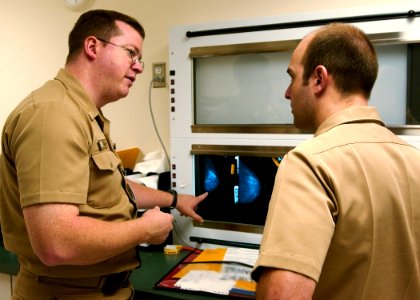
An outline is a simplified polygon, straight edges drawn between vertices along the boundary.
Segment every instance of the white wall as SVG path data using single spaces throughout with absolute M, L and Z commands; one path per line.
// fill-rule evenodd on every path
M 269 0 L 262 1 L 256 0 L 128 0 L 94 0 L 91 8 L 114 9 L 131 15 L 139 20 L 146 29 L 146 37 L 143 57 L 146 64 L 146 70 L 138 79 L 129 96 L 104 108 L 104 112 L 112 122 L 112 136 L 119 149 L 138 147 L 145 153 L 159 149 L 160 145 L 153 128 L 148 108 L 148 90 L 151 77 L 151 67 L 154 62 L 168 62 L 168 39 L 169 29 L 174 25 L 194 24 L 304 12 L 322 11 L 333 9 L 400 3 L 416 3 L 420 1 L 406 0 L 326 0 L 322 1 L 304 0 L 289 1 Z M 63 0 L 0 0 L 0 36 L 2 40 L 0 50 L 0 127 L 2 127 L 9 112 L 25 96 L 33 89 L 54 76 L 59 68 L 63 66 L 67 51 L 67 36 L 80 13 L 69 10 L 63 4 Z M 165 145 L 169 148 L 169 87 L 152 89 L 152 101 L 156 121 Z

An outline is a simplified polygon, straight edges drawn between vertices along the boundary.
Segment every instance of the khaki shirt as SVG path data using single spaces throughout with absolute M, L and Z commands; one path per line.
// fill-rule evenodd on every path
M 5 245 L 8 250 L 16 253 L 22 266 L 37 275 L 55 277 L 77 277 L 103 275 L 132 269 L 140 265 L 134 249 L 103 262 L 88 266 L 67 266 L 47 267 L 42 264 L 31 248 L 22 212 L 22 207 L 46 203 L 69 203 L 79 205 L 80 215 L 107 221 L 121 221 L 133 219 L 136 211 L 135 206 L 130 203 L 122 184 L 123 178 L 119 170 L 120 160 L 112 148 L 112 142 L 109 136 L 109 122 L 95 106 L 77 80 L 63 68 L 54 80 L 49 81 L 42 87 L 34 91 L 11 113 L 4 126 L 2 142 L 2 155 L 0 161 L 0 214 Z
M 304 142 L 286 155 L 279 167 L 265 225 L 259 257 L 252 275 L 257 281 L 262 267 L 283 269 L 303 274 L 317 281 L 314 299 L 418 299 L 420 292 L 420 151 L 401 140 L 383 126 L 375 109 L 371 107 L 353 107 L 332 116 L 321 125 L 314 138 Z

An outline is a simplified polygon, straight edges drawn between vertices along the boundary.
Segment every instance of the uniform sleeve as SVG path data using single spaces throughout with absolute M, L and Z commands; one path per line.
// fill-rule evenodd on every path
M 300 152 L 295 149 L 287 154 L 281 163 L 277 172 L 275 182 L 265 226 L 259 257 L 252 275 L 257 282 L 263 267 L 283 269 L 305 275 L 318 281 L 323 264 L 334 230 L 334 221 L 333 216 L 335 208 L 333 194 L 330 190 L 330 184 L 328 174 L 313 156 Z
M 15 160 L 22 207 L 29 205 L 41 203 L 64 203 L 85 204 L 89 180 L 89 162 L 87 136 L 86 130 L 83 130 L 83 118 L 77 107 L 65 101 L 45 101 L 38 104 L 34 98 L 33 104 L 27 107 L 17 115 L 15 122 L 15 129 L 13 137 L 13 153 Z

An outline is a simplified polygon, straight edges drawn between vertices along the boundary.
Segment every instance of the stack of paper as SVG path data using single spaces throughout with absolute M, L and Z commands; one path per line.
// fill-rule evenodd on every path
M 227 295 L 233 291 L 250 295 L 255 295 L 256 283 L 251 279 L 250 274 L 258 256 L 258 250 L 241 248 L 219 248 L 215 249 L 206 249 L 189 264 L 173 277 L 180 279 L 174 285 L 182 289 L 208 292 L 218 294 Z

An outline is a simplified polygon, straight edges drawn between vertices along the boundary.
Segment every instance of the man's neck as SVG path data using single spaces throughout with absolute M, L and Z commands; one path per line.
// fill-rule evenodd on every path
M 100 108 L 102 106 L 99 100 L 99 98 L 95 90 L 94 85 L 97 81 L 95 77 L 95 72 L 90 72 L 90 66 L 82 63 L 72 62 L 74 63 L 69 63 L 65 65 L 65 69 L 73 75 L 79 82 L 83 87 L 96 107 Z
M 344 110 L 350 107 L 355 106 L 368 106 L 368 100 L 363 96 L 359 94 L 355 94 L 347 96 L 342 95 L 337 93 L 336 94 L 327 96 L 319 102 L 318 112 L 315 121 L 317 129 L 327 118 L 336 113 Z

